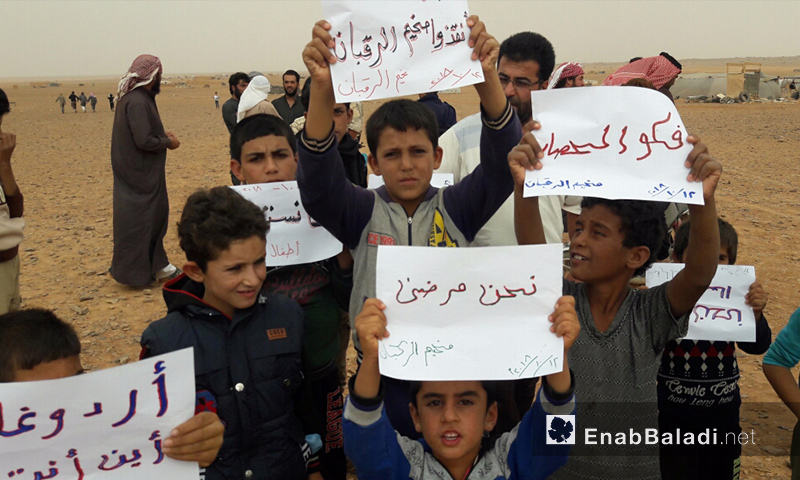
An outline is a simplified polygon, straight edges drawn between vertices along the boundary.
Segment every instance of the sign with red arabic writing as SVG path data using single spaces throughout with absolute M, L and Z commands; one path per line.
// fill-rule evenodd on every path
M 337 59 L 331 70 L 336 101 L 340 103 L 388 98 L 444 90 L 483 82 L 483 74 L 480 62 L 471 60 L 472 49 L 468 45 L 470 30 L 466 23 L 469 14 L 466 0 L 383 0 L 379 2 L 344 0 L 323 0 L 322 4 L 323 14 L 332 26 L 331 34 L 336 46 L 331 50 Z
M 302 204 L 296 181 L 234 186 L 231 188 L 261 208 L 270 224 L 267 240 L 266 266 L 275 266 L 296 265 L 324 260 L 342 252 L 342 244 L 328 231 L 307 214 Z
M 171 459 L 162 454 L 161 446 L 172 430 L 194 415 L 195 401 L 194 365 L 192 348 L 179 351 L 118 367 L 82 375 L 55 380 L 0 384 L 0 477 L 16 480 L 28 479 L 89 480 L 123 480 L 167 478 L 178 480 L 197 480 L 199 464 Z
M 541 170 L 527 172 L 524 193 L 525 197 L 555 195 L 576 195 L 617 199 L 648 200 L 703 205 L 702 183 L 686 181 L 689 171 L 684 164 L 693 146 L 686 141 L 687 133 L 675 106 L 665 95 L 654 90 L 638 87 L 584 87 L 531 92 L 534 117 L 543 127 L 533 133 L 544 151 L 543 166 Z
M 687 334 L 684 338 L 692 340 L 755 342 L 756 338 L 756 320 L 752 308 L 744 302 L 750 286 L 756 280 L 754 267 L 739 265 L 719 265 L 711 284 L 690 313 L 689 328 Z M 646 272 L 646 286 L 653 287 L 662 284 L 670 280 L 686 266 L 683 264 L 655 263 Z
M 562 251 L 560 244 L 524 246 L 468 248 L 439 248 L 396 246 L 378 246 L 376 295 L 384 304 L 390 336 L 381 341 L 379 362 L 381 374 L 397 378 L 411 380 L 502 380 L 534 377 L 561 371 L 563 359 L 563 341 L 550 332 L 548 318 L 562 292 Z

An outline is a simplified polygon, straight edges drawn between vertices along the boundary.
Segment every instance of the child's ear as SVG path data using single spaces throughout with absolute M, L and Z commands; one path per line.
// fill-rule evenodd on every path
M 650 256 L 650 249 L 645 246 L 639 246 L 628 249 L 629 251 L 627 263 L 627 267 L 634 271 L 643 265 L 649 260 Z
M 498 406 L 496 400 L 487 410 L 484 426 L 484 431 L 489 432 L 493 430 L 496 425 L 498 417 Z
M 196 282 L 203 283 L 205 274 L 196 262 L 191 261 L 187 261 L 182 268 L 183 272 L 190 278 Z
M 378 163 L 376 159 L 371 152 L 370 152 L 367 157 L 368 162 L 369 166 L 372 171 L 372 173 L 379 176 L 381 175 L 380 170 Z
M 443 151 L 442 147 L 438 146 L 437 146 L 435 151 L 434 154 L 434 162 L 433 169 L 436 170 L 440 167 L 442 161 L 443 155 Z
M 295 152 L 294 155 L 296 165 L 297 164 L 299 160 L 299 152 Z
M 415 427 L 415 429 L 418 433 L 422 433 L 422 427 L 418 412 L 415 406 L 410 401 L 409 406 L 410 413 Z
M 242 166 L 240 162 L 232 158 L 230 161 L 230 170 L 238 180 L 244 184 L 246 183 L 242 173 Z

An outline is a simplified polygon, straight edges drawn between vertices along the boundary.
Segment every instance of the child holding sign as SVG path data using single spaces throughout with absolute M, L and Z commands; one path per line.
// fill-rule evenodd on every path
M 363 349 L 363 359 L 360 369 L 350 381 L 350 395 L 346 404 L 344 425 L 346 452 L 353 462 L 360 480 L 451 478 L 458 479 L 544 479 L 565 463 L 569 448 L 564 434 L 564 440 L 553 445 L 545 441 L 548 430 L 552 432 L 556 422 L 546 424 L 546 415 L 575 415 L 574 385 L 566 354 L 580 331 L 573 297 L 560 297 L 550 318 L 551 330 L 565 342 L 563 371 L 545 376 L 542 387 L 534 404 L 515 429 L 491 441 L 489 435 L 496 423 L 498 410 L 493 382 L 469 381 L 426 381 L 414 383 L 409 407 L 415 427 L 425 440 L 413 440 L 397 435 L 384 412 L 384 394 L 378 362 L 380 341 L 389 337 L 383 303 L 377 299 L 368 299 L 354 323 Z M 572 424 L 566 427 L 572 433 Z M 560 438 L 553 433 L 550 438 Z
M 429 186 L 433 171 L 441 163 L 442 151 L 438 146 L 438 125 L 432 111 L 409 100 L 396 100 L 384 104 L 369 118 L 366 128 L 370 168 L 385 179 L 385 186 L 373 191 L 356 187 L 346 180 L 337 149 L 334 133 L 333 107 L 335 102 L 330 65 L 336 61 L 329 48 L 333 46 L 329 22 L 321 21 L 314 26 L 311 41 L 304 49 L 303 58 L 312 79 L 310 103 L 305 128 L 299 139 L 299 160 L 297 177 L 303 203 L 308 213 L 352 251 L 354 259 L 354 285 L 350 303 L 351 317 L 360 312 L 365 299 L 375 296 L 377 245 L 406 245 L 450 247 L 465 246 L 512 192 L 513 185 L 505 158 L 512 147 L 518 143 L 521 133 L 518 119 L 505 96 L 496 72 L 499 44 L 475 15 L 466 20 L 470 28 L 469 45 L 473 47 L 472 58 L 480 60 L 485 81 L 474 86 L 480 97 L 483 114 L 483 129 L 481 135 L 481 167 L 457 185 L 441 189 Z M 387 382 L 387 389 L 393 392 L 386 397 L 396 402 L 386 406 L 395 428 L 407 435 L 415 434 L 407 410 L 408 398 L 407 387 L 403 383 Z M 354 337 L 355 348 L 360 349 L 358 339 Z
M 218 457 L 205 471 L 205 480 L 237 479 L 301 479 L 306 477 L 303 429 L 295 409 L 296 394 L 302 382 L 301 357 L 303 330 L 303 313 L 297 303 L 281 295 L 260 293 L 266 274 L 266 236 L 269 226 L 261 209 L 228 187 L 217 187 L 206 191 L 197 191 L 187 199 L 178 227 L 180 244 L 188 259 L 183 268 L 184 274 L 164 285 L 164 296 L 168 309 L 167 317 L 148 325 L 141 338 L 143 359 L 193 346 L 198 409 L 216 411 L 225 424 L 225 441 Z
M 269 269 L 263 288 L 263 292 L 284 295 L 296 301 L 303 308 L 305 320 L 303 342 L 303 373 L 305 382 L 303 408 L 308 413 L 302 416 L 306 433 L 318 433 L 324 441 L 319 461 L 319 470 L 325 480 L 344 480 L 346 476 L 346 461 L 342 436 L 343 395 L 337 362 L 340 355 L 344 360 L 348 342 L 340 342 L 340 328 L 343 324 L 342 310 L 346 311 L 352 285 L 352 258 L 348 251 L 337 256 L 314 263 L 280 266 Z M 245 118 L 237 124 L 231 136 L 231 170 L 243 185 L 294 181 L 297 162 L 295 137 L 289 126 L 277 116 L 261 114 Z
M 687 157 L 688 181 L 702 182 L 705 206 L 690 205 L 692 220 L 686 255 L 686 267 L 669 282 L 649 290 L 641 291 L 630 289 L 629 282 L 634 275 L 643 273 L 654 260 L 666 232 L 662 206 L 653 202 L 584 198 L 570 247 L 571 276 L 582 283 L 564 280 L 563 293 L 574 296 L 582 331 L 568 355 L 579 386 L 579 440 L 567 463 L 553 478 L 659 478 L 658 446 L 641 441 L 647 430 L 655 431 L 658 419 L 656 381 L 660 357 L 667 342 L 685 335 L 691 311 L 714 277 L 720 245 L 716 216 L 715 193 L 722 168 L 696 136 L 689 136 L 687 141 L 695 146 Z M 536 197 L 523 198 L 522 193 L 526 169 L 542 169 L 543 152 L 532 134 L 528 134 L 509 156 L 509 162 L 515 181 L 515 226 L 519 244 L 542 243 L 544 239 Z
M 725 444 L 708 447 L 697 445 L 661 445 L 660 452 L 662 479 L 709 478 L 734 478 L 740 469 L 741 444 L 733 439 L 738 437 L 741 430 L 739 423 L 739 411 L 741 400 L 738 383 L 739 369 L 735 354 L 736 346 L 747 353 L 760 355 L 766 352 L 771 342 L 771 331 L 763 312 L 768 297 L 757 280 L 750 287 L 744 302 L 753 307 L 756 320 L 756 342 L 737 342 L 679 339 L 669 341 L 664 350 L 658 375 L 659 432 L 677 431 L 699 434 L 708 429 L 716 428 L 719 438 L 725 437 Z M 720 241 L 719 265 L 734 265 L 737 256 L 738 235 L 730 223 L 718 218 Z M 685 222 L 676 233 L 672 261 L 684 263 L 689 240 L 690 224 Z
M 73 328 L 50 311 L 39 309 L 30 309 L 10 313 L 0 316 L 0 383 L 50 380 L 69 377 L 84 373 L 80 358 L 81 344 L 77 334 Z M 197 462 L 204 468 L 214 461 L 222 445 L 224 428 L 216 413 L 206 411 L 199 413 L 174 429 L 164 441 L 162 450 L 165 455 L 176 460 Z

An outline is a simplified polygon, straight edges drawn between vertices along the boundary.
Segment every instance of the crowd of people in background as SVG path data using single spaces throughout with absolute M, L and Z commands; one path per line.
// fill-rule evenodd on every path
M 757 337 L 754 343 L 685 340 L 691 310 L 710 283 L 718 264 L 735 264 L 739 239 L 732 225 L 717 218 L 715 193 L 723 167 L 696 136 L 687 139 L 693 148 L 686 160 L 693 181 L 701 182 L 705 204 L 688 206 L 690 216 L 668 241 L 662 203 L 558 196 L 522 198 L 525 171 L 538 167 L 541 149 L 530 131 L 536 126 L 530 92 L 586 86 L 584 67 L 575 61 L 557 64 L 553 45 L 539 33 L 519 32 L 499 43 L 474 15 L 468 21 L 473 52 L 482 65 L 485 81 L 475 86 L 482 111 L 458 121 L 455 109 L 434 92 L 420 94 L 418 99 L 386 101 L 367 119 L 362 138 L 363 106 L 335 101 L 332 85 L 329 23 L 317 22 L 302 55 L 309 79 L 290 69 L 282 75 L 283 94 L 270 102 L 271 82 L 259 72 L 236 72 L 228 78 L 229 97 L 220 108 L 218 92 L 212 97 L 229 135 L 230 159 L 219 159 L 234 185 L 297 181 L 305 210 L 345 245 L 341 253 L 319 262 L 275 268 L 264 266 L 269 224 L 260 209 L 227 187 L 204 188 L 187 198 L 178 226 L 180 245 L 187 259 L 180 268 L 169 261 L 163 243 L 170 222 L 165 166 L 169 151 L 181 147 L 180 139 L 164 127 L 156 103 L 163 71 L 161 61 L 153 55 L 137 56 L 108 99 L 115 116 L 110 140 L 113 178 L 113 253 L 109 273 L 118 283 L 140 289 L 164 281 L 167 316 L 150 324 L 141 337 L 142 359 L 194 345 L 198 416 L 174 430 L 166 455 L 200 463 L 205 479 L 346 479 L 349 457 L 361 479 L 394 478 L 737 479 L 741 468 L 742 444 L 710 445 L 550 445 L 545 442 L 544 416 L 574 413 L 580 428 L 633 431 L 657 426 L 661 432 L 740 434 L 737 347 L 753 355 L 767 353 L 763 372 L 799 419 L 800 389 L 789 371 L 800 359 L 800 312 L 795 314 L 774 345 L 765 314 L 767 296 L 759 280 L 752 284 L 746 299 L 757 317 Z M 376 231 L 395 244 L 440 247 L 506 246 L 563 242 L 567 232 L 572 269 L 551 318 L 553 332 L 564 340 L 564 370 L 539 379 L 501 382 L 407 382 L 379 375 L 377 342 L 387 336 L 385 306 L 375 295 Z M 0 310 L 0 351 L 0 381 L 25 381 L 36 365 L 63 361 L 42 379 L 82 372 L 79 341 L 72 328 L 45 311 L 15 312 L 20 304 L 18 245 L 22 242 L 23 198 L 10 165 L 17 138 L 2 130 L 2 117 L 10 111 L 8 97 L 0 90 Z M 634 58 L 602 83 L 658 90 L 672 100 L 670 90 L 683 66 L 664 51 L 654 57 Z M 670 282 L 651 289 L 631 289 L 630 282 L 655 261 L 685 262 L 685 269 Z M 21 347 L 45 341 L 36 331 L 61 339 L 51 356 L 26 365 L 15 363 Z M 96 95 L 72 92 L 68 97 L 74 113 L 96 108 Z M 725 402 L 702 402 L 706 385 L 725 384 Z M 453 173 L 455 185 L 440 189 L 429 186 L 432 172 Z M 360 369 L 349 379 L 346 372 L 346 351 L 352 339 Z M 368 171 L 384 176 L 384 187 L 366 189 Z M 800 435 L 795 435 L 793 469 L 800 473 Z M 199 439 L 180 454 L 174 453 L 191 431 Z M 56 100 L 63 114 L 67 100 L 62 93 Z

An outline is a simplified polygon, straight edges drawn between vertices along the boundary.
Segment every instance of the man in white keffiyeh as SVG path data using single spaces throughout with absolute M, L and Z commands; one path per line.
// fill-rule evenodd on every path
M 240 97 L 237 113 L 237 123 L 246 117 L 258 114 L 268 114 L 280 117 L 279 113 L 267 99 L 271 89 L 270 81 L 262 75 L 257 75 L 251 79 L 249 84 Z

